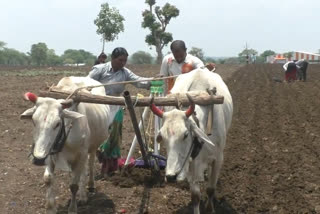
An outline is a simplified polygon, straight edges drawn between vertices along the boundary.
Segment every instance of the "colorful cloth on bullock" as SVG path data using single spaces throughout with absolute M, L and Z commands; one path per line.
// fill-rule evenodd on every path
M 116 114 L 113 122 L 109 129 L 110 130 L 110 134 L 108 139 L 102 143 L 97 152 L 97 155 L 100 163 L 102 163 L 102 167 L 101 172 L 102 174 L 107 173 L 107 174 L 111 172 L 115 171 L 119 168 L 118 167 L 117 159 L 121 157 L 120 147 L 122 140 L 122 127 L 124 110 L 122 107 Z

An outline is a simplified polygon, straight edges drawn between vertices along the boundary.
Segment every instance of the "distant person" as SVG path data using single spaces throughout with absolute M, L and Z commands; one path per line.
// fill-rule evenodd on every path
M 256 55 L 254 53 L 251 58 L 253 64 L 257 63 L 256 62 Z
M 143 80 L 149 80 L 153 78 L 146 78 L 138 76 L 128 69 L 129 68 L 124 67 L 126 64 L 128 56 L 126 49 L 119 47 L 114 49 L 111 55 L 111 61 L 104 64 L 99 64 L 94 66 L 88 77 L 96 80 L 102 83 L 102 84 L 120 82 L 124 81 Z M 109 138 L 104 141 L 97 152 L 97 154 L 99 161 L 102 165 L 101 170 L 101 176 L 99 177 L 105 178 L 114 173 L 118 168 L 118 160 L 121 156 L 120 150 L 120 146 L 122 139 L 122 126 L 124 110 L 121 107 L 120 110 L 116 113 L 115 118 L 113 123 L 110 127 L 110 134 Z M 125 84 L 117 84 L 105 86 L 106 95 L 119 96 L 123 92 L 125 88 Z M 150 81 L 143 81 L 141 82 L 133 83 L 136 87 L 141 88 L 150 89 Z M 111 106 L 111 109 L 118 108 L 117 106 Z
M 246 55 L 246 64 L 249 64 L 249 55 Z
M 285 73 L 285 81 L 288 82 L 295 81 L 297 78 L 297 66 L 295 62 L 296 61 L 288 61 L 288 62 L 283 65 L 283 66 Z
M 94 64 L 95 65 L 106 63 L 107 56 L 103 51 L 98 57 Z
M 172 76 L 179 75 L 185 73 L 187 73 L 194 69 L 198 68 L 207 67 L 210 71 L 215 69 L 215 65 L 214 63 L 210 63 L 204 67 L 204 63 L 197 57 L 187 53 L 187 49 L 185 44 L 184 41 L 180 40 L 176 40 L 171 43 L 170 48 L 172 53 L 165 56 L 162 62 L 161 68 L 160 71 L 160 75 L 165 76 Z M 174 82 L 174 79 L 168 79 L 167 81 L 166 88 L 165 92 L 169 92 L 173 86 Z
M 296 64 L 298 69 L 297 72 L 298 72 L 297 75 L 298 80 L 306 81 L 306 73 L 308 66 L 309 63 L 304 59 L 302 59 L 296 62 Z

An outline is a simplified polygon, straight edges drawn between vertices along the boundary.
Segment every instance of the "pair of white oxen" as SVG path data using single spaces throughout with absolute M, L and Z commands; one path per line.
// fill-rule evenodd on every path
M 215 87 L 218 95 L 224 96 L 224 103 L 213 106 L 207 106 L 191 105 L 186 111 L 170 108 L 164 113 L 152 104 L 151 110 L 163 119 L 163 125 L 160 130 L 158 138 L 162 140 L 166 147 L 167 153 L 166 177 L 168 181 L 176 180 L 181 181 L 187 178 L 190 185 L 194 213 L 199 213 L 200 195 L 200 182 L 204 180 L 204 171 L 208 168 L 208 183 L 207 190 L 208 198 L 206 206 L 206 210 L 214 212 L 214 198 L 217 181 L 223 161 L 223 152 L 226 142 L 226 136 L 232 120 L 233 108 L 232 98 L 228 89 L 221 77 L 217 74 L 210 72 L 206 69 L 196 69 L 177 78 L 171 93 L 185 93 L 189 91 L 201 91 Z M 34 126 L 34 142 L 31 154 L 34 165 L 46 165 L 44 176 L 44 181 L 47 187 L 46 202 L 46 213 L 57 213 L 53 191 L 54 170 L 58 168 L 70 171 L 72 176 L 70 187 L 72 195 L 68 213 L 77 213 L 77 205 L 76 196 L 78 191 L 80 202 L 87 202 L 87 196 L 86 185 L 88 184 L 89 191 L 94 189 L 94 165 L 96 150 L 99 146 L 108 136 L 108 127 L 112 122 L 117 110 L 113 107 L 108 105 L 65 102 L 65 100 L 57 100 L 52 98 L 40 97 L 28 92 L 24 97 L 36 105 L 27 110 L 21 115 L 21 119 L 32 119 Z M 79 87 L 85 86 L 98 85 L 98 81 L 85 77 L 65 77 L 59 81 L 57 86 L 67 90 L 74 90 Z M 204 133 L 210 108 L 213 108 L 213 118 L 212 135 L 208 136 Z M 105 92 L 104 87 L 98 87 L 91 90 L 92 94 L 104 96 Z M 190 158 L 191 147 L 195 147 L 195 141 L 198 148 L 198 155 Z M 199 121 L 198 126 L 191 115 L 194 110 Z M 89 179 L 87 183 L 87 170 L 89 174 Z

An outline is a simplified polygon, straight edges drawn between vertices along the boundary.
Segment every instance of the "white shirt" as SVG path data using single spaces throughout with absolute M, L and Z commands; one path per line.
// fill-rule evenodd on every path
M 285 72 L 286 72 L 288 68 L 288 64 L 291 63 L 295 63 L 297 67 L 299 70 L 300 68 L 300 66 L 297 66 L 297 64 L 293 61 L 289 61 L 283 65 L 284 71 Z
M 178 75 L 182 73 L 182 66 L 187 63 L 192 65 L 194 69 L 204 67 L 204 65 L 202 61 L 198 58 L 189 54 L 187 54 L 184 61 L 180 63 L 177 62 L 174 57 L 172 53 L 166 56 L 165 56 L 162 62 L 160 73 L 161 74 L 165 76 L 171 76 Z

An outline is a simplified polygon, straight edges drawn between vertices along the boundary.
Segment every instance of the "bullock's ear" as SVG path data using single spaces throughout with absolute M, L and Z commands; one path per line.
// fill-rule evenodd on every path
M 67 118 L 73 119 L 77 119 L 86 116 L 84 115 L 74 111 L 70 111 L 66 109 L 65 108 L 62 112 L 62 117 Z
M 199 140 L 210 145 L 211 146 L 215 147 L 215 145 L 202 130 L 198 127 L 197 126 L 195 123 L 191 122 L 191 129 L 193 133 L 197 136 Z
M 32 115 L 34 114 L 36 107 L 35 106 L 31 108 L 26 110 L 27 111 L 25 111 L 20 115 L 20 119 L 32 119 Z

